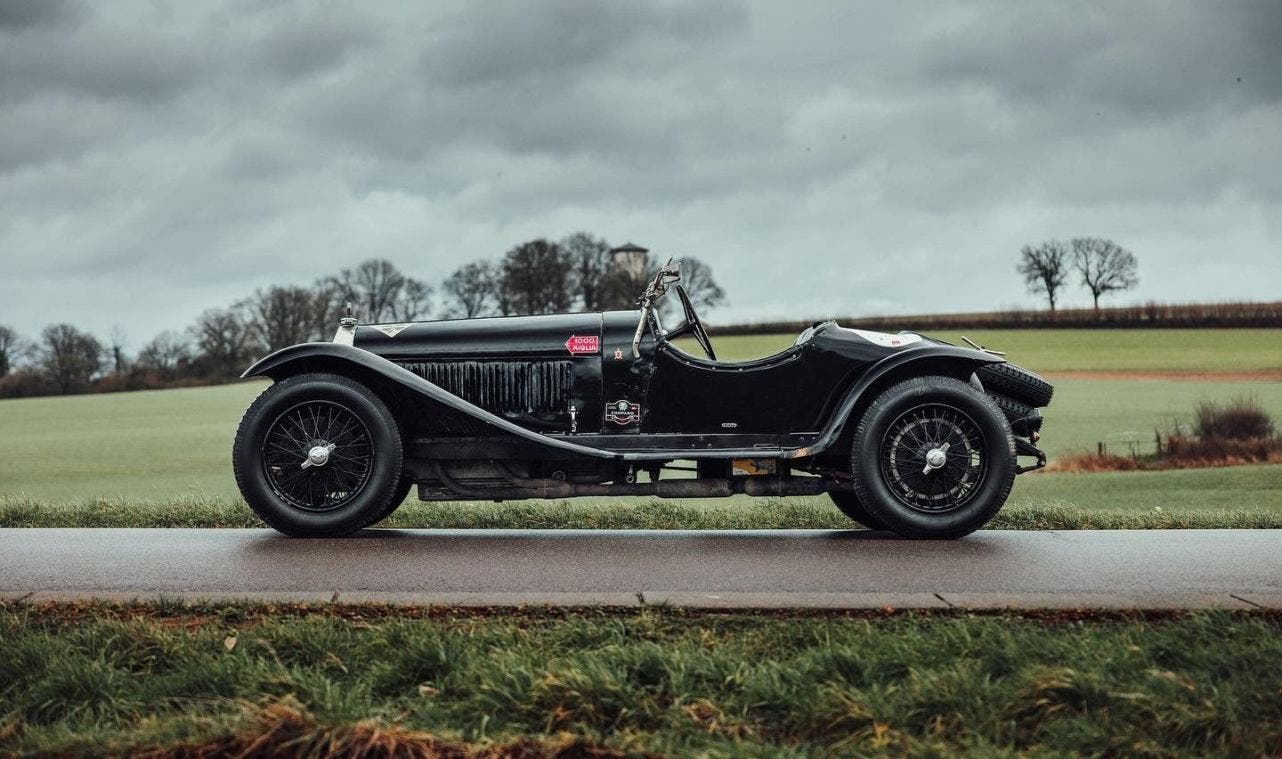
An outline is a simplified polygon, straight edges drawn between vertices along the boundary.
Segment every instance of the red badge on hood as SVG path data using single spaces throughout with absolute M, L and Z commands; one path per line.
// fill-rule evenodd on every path
M 600 347 L 600 341 L 599 336 L 593 335 L 584 336 L 574 335 L 567 339 L 565 346 L 569 353 L 573 355 L 593 355 L 599 353 Z

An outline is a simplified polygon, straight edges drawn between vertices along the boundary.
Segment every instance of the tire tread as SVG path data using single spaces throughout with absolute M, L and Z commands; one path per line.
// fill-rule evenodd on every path
M 1048 406 L 1052 400 L 1054 387 L 1038 374 L 1009 363 L 999 363 L 981 367 L 977 373 L 986 390 L 990 390 L 1036 408 Z

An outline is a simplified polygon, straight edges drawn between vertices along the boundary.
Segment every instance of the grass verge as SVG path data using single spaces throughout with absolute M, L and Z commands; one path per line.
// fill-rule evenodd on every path
M 764 500 L 743 498 L 709 502 L 689 501 L 676 502 L 638 499 L 627 503 L 597 502 L 426 503 L 410 500 L 378 526 L 385 528 L 475 529 L 850 529 L 858 527 L 824 498 Z M 227 528 L 264 527 L 243 502 L 208 499 L 190 499 L 162 502 L 141 502 L 106 499 L 55 505 L 29 499 L 0 496 L 0 527 Z M 1106 510 L 1053 502 L 1009 504 L 990 523 L 988 529 L 1145 529 L 1282 528 L 1282 511 L 1259 509 L 1189 509 Z
M 1282 618 L 1230 612 L 1110 617 L 929 614 L 751 616 L 650 608 L 637 611 L 528 611 L 511 614 L 417 613 L 355 607 L 333 610 L 262 606 L 161 604 L 130 606 L 0 605 L 0 628 L 7 654 L 0 658 L 0 751 L 96 755 L 257 747 L 261 755 L 296 753 L 300 747 L 336 746 L 353 755 L 410 755 L 414 746 L 436 741 L 439 747 L 520 756 L 589 755 L 600 748 L 636 754 L 750 756 L 1004 754 L 1272 755 L 1282 749 L 1282 677 L 1274 665 L 1282 655 Z

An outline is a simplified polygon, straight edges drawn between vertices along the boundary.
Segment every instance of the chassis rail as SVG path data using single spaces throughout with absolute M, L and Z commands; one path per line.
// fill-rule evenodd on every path
M 491 500 L 516 499 L 560 499 L 583 496 L 652 496 L 666 498 L 699 498 L 726 497 L 741 494 L 752 496 L 787 496 L 820 495 L 834 489 L 849 487 L 827 477 L 808 476 L 711 478 L 663 480 L 643 483 L 576 483 L 553 479 L 506 478 L 502 481 L 481 483 L 453 477 L 442 469 L 438 469 L 434 479 L 438 482 L 418 481 L 418 498 L 425 501 L 452 500 L 463 498 Z

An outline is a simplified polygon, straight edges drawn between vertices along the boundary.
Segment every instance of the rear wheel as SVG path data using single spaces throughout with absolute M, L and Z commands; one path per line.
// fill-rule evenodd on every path
M 384 403 L 361 383 L 333 374 L 305 374 L 274 383 L 257 398 L 242 418 L 233 449 L 233 466 L 238 486 L 247 503 L 268 525 L 291 536 L 342 536 L 385 516 L 402 480 L 402 441 L 396 424 Z
M 1015 447 L 1009 423 L 991 399 L 964 382 L 952 378 L 931 376 L 909 380 L 885 390 L 867 409 L 856 430 L 852 455 L 852 470 L 857 498 L 873 519 L 902 536 L 925 538 L 956 538 L 980 528 L 999 510 L 1008 496 L 1015 474 Z

